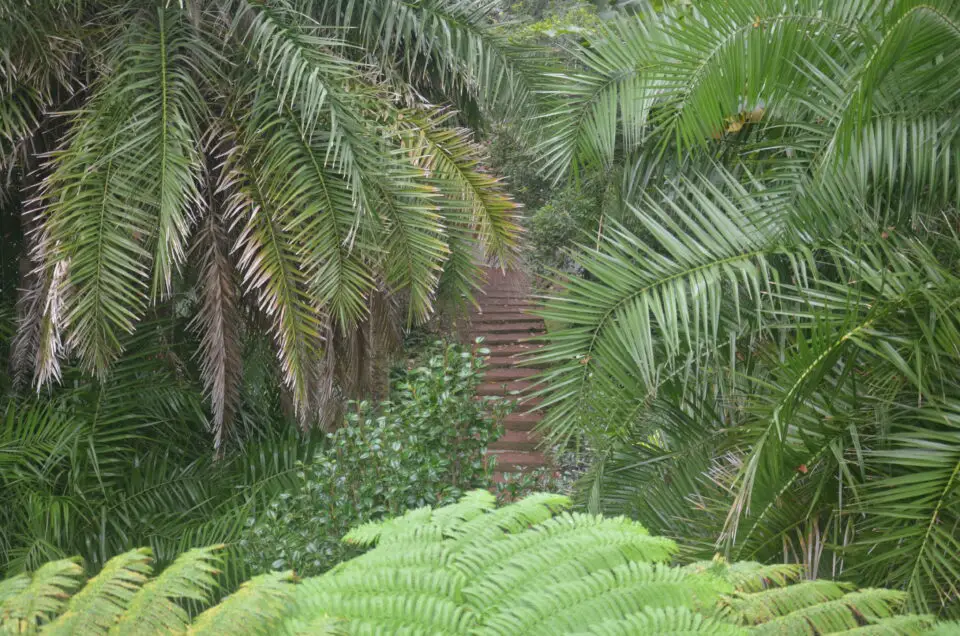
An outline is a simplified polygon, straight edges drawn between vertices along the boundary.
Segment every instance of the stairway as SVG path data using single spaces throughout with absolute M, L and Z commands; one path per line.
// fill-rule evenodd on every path
M 524 472 L 548 466 L 548 460 L 538 448 L 540 439 L 534 428 L 542 418 L 542 414 L 536 407 L 540 400 L 536 398 L 523 399 L 534 389 L 531 379 L 539 370 L 520 365 L 520 355 L 534 350 L 540 345 L 528 342 L 531 337 L 543 334 L 545 330 L 543 320 L 528 313 L 532 306 L 530 281 L 524 273 L 516 271 L 502 272 L 496 269 L 487 269 L 486 274 L 487 281 L 477 299 L 479 307 L 473 308 L 470 315 L 469 334 L 471 343 L 481 336 L 484 340 L 481 346 L 490 350 L 482 383 L 478 387 L 478 395 L 513 396 L 514 391 L 519 392 L 518 397 L 523 400 L 505 420 L 505 435 L 491 445 L 488 454 L 497 457 L 495 480 L 502 481 L 504 473 Z

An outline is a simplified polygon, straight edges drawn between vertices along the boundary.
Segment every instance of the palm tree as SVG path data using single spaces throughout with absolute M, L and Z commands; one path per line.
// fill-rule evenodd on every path
M 517 246 L 516 206 L 480 165 L 482 155 L 447 103 L 479 116 L 527 104 L 532 65 L 528 53 L 510 45 L 487 26 L 495 5 L 487 0 L 447 0 L 346 2 L 231 0 L 38 1 L 0 3 L 0 162 L 5 178 L 0 191 L 0 209 L 19 218 L 24 243 L 18 333 L 13 352 L 16 372 L 40 384 L 59 379 L 61 360 L 74 355 L 90 373 L 103 374 L 120 355 L 124 336 L 134 331 L 149 307 L 175 298 L 194 307 L 200 360 L 219 445 L 228 434 L 240 375 L 240 333 L 266 327 L 274 340 L 286 389 L 303 423 L 316 419 L 333 387 L 330 370 L 339 351 L 376 328 L 402 298 L 407 308 L 407 322 L 425 320 L 434 310 L 437 297 L 468 295 L 478 273 L 471 247 L 478 238 L 490 258 L 508 262 Z
M 555 78 L 547 94 L 556 100 L 540 146 L 554 176 L 599 169 L 620 174 L 623 202 L 605 226 L 601 246 L 577 254 L 585 276 L 565 279 L 542 313 L 556 327 L 539 361 L 552 363 L 543 392 L 548 432 L 560 440 L 582 435 L 598 453 L 582 492 L 592 509 L 632 514 L 656 532 L 683 537 L 690 557 L 724 550 L 731 558 L 801 561 L 811 577 L 828 575 L 904 588 L 915 610 L 956 613 L 960 596 L 960 347 L 957 202 L 960 191 L 960 83 L 960 12 L 949 2 L 777 2 L 738 0 L 689 9 L 668 9 L 616 22 L 575 53 L 576 67 Z

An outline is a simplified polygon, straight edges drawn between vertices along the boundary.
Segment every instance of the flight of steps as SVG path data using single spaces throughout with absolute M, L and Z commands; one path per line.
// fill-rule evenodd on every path
M 479 307 L 471 310 L 469 331 L 470 341 L 483 337 L 482 347 L 490 350 L 484 377 L 477 390 L 480 395 L 506 396 L 523 400 L 505 420 L 505 433 L 499 440 L 491 445 L 488 453 L 496 456 L 496 480 L 501 481 L 503 473 L 518 473 L 548 466 L 548 460 L 538 448 L 540 439 L 534 429 L 543 416 L 536 407 L 540 399 L 524 397 L 535 388 L 531 379 L 539 370 L 519 365 L 521 355 L 535 350 L 539 345 L 527 341 L 531 338 L 544 333 L 543 320 L 527 313 L 532 307 L 530 282 L 522 272 L 491 269 L 486 272 L 487 280 L 482 293 L 477 296 Z

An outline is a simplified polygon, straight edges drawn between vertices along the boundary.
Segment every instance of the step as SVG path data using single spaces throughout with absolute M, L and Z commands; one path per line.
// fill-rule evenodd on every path
M 484 342 L 477 346 L 477 348 L 485 348 L 489 350 L 489 355 L 494 357 L 511 356 L 530 353 L 540 348 L 543 343 L 535 342 L 528 342 L 509 344 L 496 343 L 488 344 L 484 338 Z
M 536 308 L 539 304 L 529 297 L 491 297 L 481 293 L 475 296 L 475 300 L 479 303 L 481 308 L 477 313 L 511 311 L 521 311 Z
M 479 297 L 483 298 L 500 300 L 503 299 L 528 301 L 531 296 L 530 290 L 526 288 L 508 286 L 504 287 L 488 286 L 480 292 Z
M 519 310 L 517 311 L 495 311 L 487 313 L 471 313 L 469 317 L 472 323 L 477 324 L 497 323 L 504 322 L 525 323 L 544 324 L 542 319 Z
M 548 462 L 542 453 L 534 451 L 488 451 L 488 456 L 496 457 L 496 470 L 500 472 L 518 472 L 529 469 L 533 469 L 548 465 Z
M 483 378 L 485 382 L 506 381 L 525 379 L 537 375 L 540 371 L 534 368 L 518 368 L 510 366 L 500 368 L 490 366 L 484 371 Z
M 483 344 L 488 345 L 528 344 L 528 341 L 537 334 L 520 331 L 513 331 L 506 333 L 499 333 L 483 334 Z M 535 346 L 534 343 L 529 343 L 531 346 Z
M 485 359 L 486 369 L 520 368 L 541 371 L 549 365 L 543 364 L 531 364 L 526 361 L 525 357 L 517 356 L 506 357 L 490 356 Z
M 542 322 L 533 322 L 529 323 L 519 322 L 510 322 L 507 323 L 472 324 L 470 329 L 473 336 L 486 338 L 488 335 L 498 333 L 524 333 L 526 337 L 544 334 L 544 326 Z
M 514 412 L 509 414 L 505 417 L 503 423 L 506 430 L 521 430 L 528 431 L 533 429 L 543 420 L 543 414 L 538 411 L 533 411 L 525 410 L 522 406 L 518 406 Z
M 484 396 L 490 395 L 505 396 L 515 395 L 514 392 L 522 393 L 535 390 L 540 387 L 529 381 L 523 380 L 518 381 L 500 382 L 484 382 L 478 385 L 476 391 L 477 395 Z M 526 398 L 521 394 L 516 396 L 522 399 Z
M 489 445 L 489 450 L 516 451 L 532 451 L 536 449 L 541 440 L 541 436 L 537 432 L 530 430 L 506 430 L 504 434 L 496 441 Z

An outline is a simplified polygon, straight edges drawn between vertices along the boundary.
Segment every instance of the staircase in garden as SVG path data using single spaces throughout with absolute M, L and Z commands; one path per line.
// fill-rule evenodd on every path
M 479 395 L 494 395 L 517 399 L 519 403 L 505 421 L 505 435 L 491 446 L 488 453 L 496 457 L 496 479 L 501 482 L 504 473 L 528 472 L 548 465 L 548 461 L 538 447 L 540 439 L 534 429 L 543 416 L 537 408 L 540 398 L 527 398 L 534 388 L 531 378 L 539 370 L 520 365 L 521 355 L 535 350 L 539 345 L 528 341 L 533 337 L 543 334 L 545 330 L 543 320 L 528 313 L 533 306 L 530 280 L 523 272 L 515 271 L 502 272 L 493 268 L 486 270 L 487 282 L 477 298 L 479 305 L 471 310 L 469 330 L 471 342 L 480 337 L 484 338 L 482 346 L 490 350 L 484 377 L 478 389 Z

